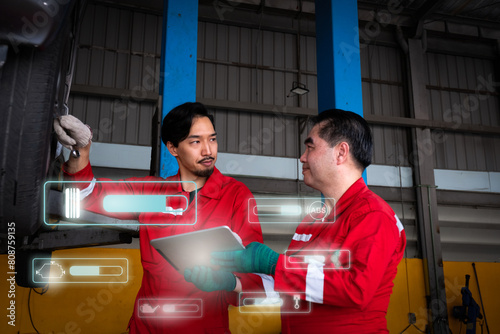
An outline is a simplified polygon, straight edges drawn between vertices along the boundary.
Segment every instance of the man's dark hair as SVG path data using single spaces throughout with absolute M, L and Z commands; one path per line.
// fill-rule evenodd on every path
M 188 137 L 193 121 L 196 117 L 208 117 L 215 129 L 213 116 L 209 114 L 206 108 L 203 104 L 196 102 L 187 102 L 174 108 L 164 117 L 161 129 L 161 136 L 162 140 L 165 145 L 170 141 L 177 148 L 179 143 Z
M 363 170 L 371 164 L 373 142 L 371 132 L 367 122 L 362 117 L 355 113 L 339 109 L 330 109 L 322 112 L 310 120 L 313 125 L 319 125 L 319 136 L 324 140 L 332 147 L 343 141 L 348 143 L 353 156 L 358 166 Z

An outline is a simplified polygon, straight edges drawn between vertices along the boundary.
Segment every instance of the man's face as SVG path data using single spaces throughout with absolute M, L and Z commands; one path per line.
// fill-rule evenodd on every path
M 216 133 L 212 124 L 208 117 L 196 117 L 193 120 L 188 137 L 179 143 L 178 147 L 170 146 L 170 150 L 173 155 L 178 158 L 180 172 L 183 178 L 195 179 L 197 177 L 207 177 L 211 175 L 213 171 L 217 157 L 218 144 L 216 138 Z
M 335 147 L 331 148 L 326 141 L 319 137 L 319 125 L 315 125 L 311 130 L 305 142 L 306 148 L 300 159 L 303 165 L 302 167 L 305 184 L 315 189 L 320 190 L 327 184 L 331 182 L 333 174 L 335 173 L 336 167 L 334 159 L 334 154 Z

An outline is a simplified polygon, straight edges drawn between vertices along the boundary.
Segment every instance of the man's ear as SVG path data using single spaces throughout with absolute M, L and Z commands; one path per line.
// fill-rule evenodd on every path
M 341 164 L 345 163 L 348 159 L 350 148 L 348 143 L 346 142 L 340 142 L 337 146 L 337 150 L 335 150 L 336 155 L 335 159 L 336 157 L 337 164 Z
M 178 155 L 177 151 L 177 147 L 174 146 L 172 142 L 168 141 L 170 142 L 167 142 L 167 148 L 172 155 L 172 156 L 177 157 Z

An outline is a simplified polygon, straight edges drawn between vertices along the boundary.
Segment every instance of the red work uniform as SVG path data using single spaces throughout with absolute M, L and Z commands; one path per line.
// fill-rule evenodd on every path
M 282 293 L 285 303 L 290 303 L 292 293 L 302 293 L 300 298 L 311 302 L 311 312 L 307 314 L 282 314 L 282 333 L 389 333 L 387 329 L 386 315 L 398 264 L 402 258 L 406 243 L 406 237 L 402 224 L 387 203 L 368 189 L 363 180 L 359 179 L 342 196 L 326 221 L 334 221 L 334 223 L 323 223 L 307 216 L 298 227 L 286 254 L 279 257 L 275 274 L 275 290 Z M 300 268 L 293 269 L 285 264 L 286 256 L 314 253 L 325 254 L 324 250 L 330 250 L 329 254 L 334 254 L 336 250 L 343 250 L 337 262 L 327 260 L 323 263 L 312 261 Z
M 154 177 L 130 178 L 124 182 L 75 184 L 73 185 L 81 188 L 81 197 L 89 195 L 82 200 L 82 207 L 90 211 L 123 219 L 131 219 L 140 221 L 140 246 L 143 275 L 142 285 L 137 295 L 133 314 L 129 323 L 130 333 L 229 333 L 228 304 L 237 305 L 238 293 L 223 291 L 205 292 L 198 289 L 194 284 L 186 282 L 183 275 L 171 266 L 150 244 L 150 240 L 163 237 L 226 225 L 241 238 L 244 245 L 254 241 L 263 242 L 260 224 L 249 224 L 248 219 L 248 200 L 254 197 L 246 186 L 232 178 L 223 175 L 215 168 L 213 173 L 198 193 L 196 207 L 193 200 L 184 212 L 174 211 L 186 207 L 186 200 L 178 197 L 167 198 L 166 207 L 171 213 L 143 213 L 111 214 L 103 209 L 103 198 L 107 195 L 126 195 L 157 194 L 184 195 L 186 199 L 191 195 L 184 191 L 180 183 L 168 183 L 156 181 L 180 181 L 179 174 L 165 179 Z M 192 304 L 194 300 L 202 300 L 202 318 L 176 318 L 172 317 L 146 318 L 138 316 L 138 300 L 148 299 L 153 307 L 158 304 L 154 300 L 161 299 L 182 299 L 187 304 Z M 263 291 L 263 280 L 272 284 L 272 278 L 264 275 L 246 274 L 236 274 L 241 282 L 243 291 Z M 93 180 L 94 176 L 90 165 L 75 174 L 65 174 L 65 181 L 80 180 Z M 258 218 L 250 211 L 252 221 Z M 154 225 L 167 223 L 173 225 L 162 226 Z M 178 224 L 192 224 L 195 220 L 195 225 L 175 225 Z

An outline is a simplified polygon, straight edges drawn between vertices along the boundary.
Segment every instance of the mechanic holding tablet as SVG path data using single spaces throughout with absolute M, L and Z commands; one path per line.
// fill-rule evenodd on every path
M 325 197 L 326 217 L 306 217 L 298 227 L 285 255 L 277 253 L 261 243 L 251 243 L 245 250 L 212 253 L 213 262 L 224 269 L 239 273 L 261 273 L 273 275 L 275 280 L 274 290 L 280 293 L 284 305 L 298 303 L 299 298 L 311 303 L 311 311 L 305 314 L 284 313 L 282 308 L 282 333 L 388 333 L 386 315 L 397 267 L 404 254 L 406 238 L 402 224 L 387 203 L 368 189 L 361 175 L 371 162 L 372 150 L 372 139 L 369 127 L 365 120 L 355 113 L 336 109 L 324 111 L 312 119 L 313 127 L 305 141 L 306 149 L 300 160 L 303 164 L 304 182 L 309 186 L 320 191 Z M 304 259 L 310 258 L 303 266 L 297 266 L 297 261 L 291 258 L 299 258 L 302 253 Z M 330 202 L 332 197 L 337 203 Z

